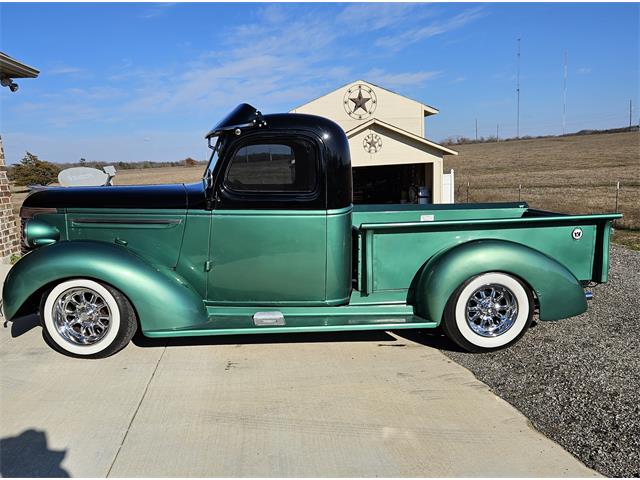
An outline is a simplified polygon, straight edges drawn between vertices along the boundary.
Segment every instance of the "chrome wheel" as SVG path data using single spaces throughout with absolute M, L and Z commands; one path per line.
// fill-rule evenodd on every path
M 54 303 L 52 313 L 54 326 L 59 335 L 67 341 L 76 345 L 92 345 L 103 339 L 110 329 L 112 316 L 111 310 L 104 298 L 97 292 L 91 289 L 82 287 L 75 287 L 64 291 L 57 297 Z
M 505 286 L 497 284 L 489 284 L 476 289 L 470 297 L 466 305 L 466 319 L 467 323 L 473 332 L 483 337 L 495 337 L 503 334 L 509 330 L 515 322 L 518 316 L 518 302 L 515 295 L 510 289 Z

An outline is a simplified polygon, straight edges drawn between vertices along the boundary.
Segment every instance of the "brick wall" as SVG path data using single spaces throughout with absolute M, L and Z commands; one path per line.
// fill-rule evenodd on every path
M 10 185 L 6 173 L 4 153 L 2 142 L 2 138 L 0 136 L 0 261 L 6 260 L 14 253 L 20 253 L 20 246 L 19 225 L 17 220 L 13 213 L 11 199 Z

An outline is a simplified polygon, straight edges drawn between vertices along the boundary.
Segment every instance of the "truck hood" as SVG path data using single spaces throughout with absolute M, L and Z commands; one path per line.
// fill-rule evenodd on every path
M 38 208 L 113 208 L 138 209 L 172 209 L 203 208 L 205 198 L 203 182 L 191 184 L 142 185 L 126 186 L 74 187 L 51 187 L 36 191 L 29 195 L 23 203 L 23 207 Z

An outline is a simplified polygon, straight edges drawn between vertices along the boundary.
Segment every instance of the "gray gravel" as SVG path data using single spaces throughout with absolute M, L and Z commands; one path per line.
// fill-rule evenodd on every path
M 607 476 L 640 477 L 640 252 L 613 245 L 609 284 L 593 287 L 595 298 L 590 302 L 588 311 L 581 316 L 555 322 L 534 321 L 534 325 L 516 345 L 504 350 L 487 354 L 470 354 L 458 351 L 448 340 L 422 333 L 424 343 L 438 346 L 452 359 L 469 369 L 497 394 L 517 408 L 530 419 L 537 429 L 561 445 L 590 467 Z

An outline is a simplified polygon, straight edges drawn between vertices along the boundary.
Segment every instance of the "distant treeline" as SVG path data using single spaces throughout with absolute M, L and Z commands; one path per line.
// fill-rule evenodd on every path
M 56 164 L 62 169 L 81 166 L 95 168 L 101 168 L 108 165 L 115 166 L 116 170 L 139 169 L 153 168 L 170 167 L 182 167 L 187 166 L 192 167 L 200 165 L 206 165 L 208 161 L 199 161 L 189 157 L 183 160 L 167 162 L 154 162 L 150 161 L 132 162 L 111 162 L 93 161 L 82 159 L 78 162 L 58 163 Z
M 547 138 L 551 138 L 575 136 L 585 135 L 623 133 L 632 131 L 636 132 L 640 131 L 639 125 L 633 125 L 635 126 L 600 130 L 595 130 L 587 129 L 572 133 L 568 133 L 563 135 L 551 135 L 531 136 L 527 135 L 518 137 L 503 138 L 499 138 L 495 136 L 483 137 L 479 137 L 478 140 L 462 136 L 458 136 L 448 137 L 441 142 L 443 146 L 448 146 L 469 144 L 486 143 L 521 140 Z

